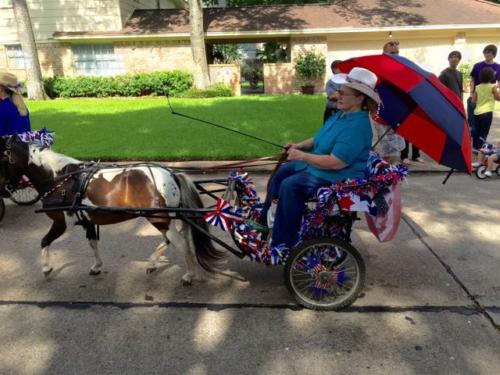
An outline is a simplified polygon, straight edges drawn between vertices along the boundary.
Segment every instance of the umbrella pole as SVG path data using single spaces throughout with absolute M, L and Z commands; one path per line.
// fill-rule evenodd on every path
M 451 170 L 450 168 L 450 170 L 445 178 L 442 183 L 443 185 L 446 184 L 447 180 L 450 178 L 454 171 L 453 167 Z
M 380 136 L 376 142 L 372 147 L 372 150 L 375 150 L 375 148 L 386 135 L 392 128 L 389 125 L 387 129 L 381 136 Z M 378 126 L 380 125 L 376 125 L 374 126 Z

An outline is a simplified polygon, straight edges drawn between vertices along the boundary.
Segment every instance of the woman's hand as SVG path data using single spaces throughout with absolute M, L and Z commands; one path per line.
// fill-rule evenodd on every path
M 306 153 L 294 147 L 292 147 L 288 149 L 288 155 L 287 159 L 291 161 L 298 160 L 304 160 L 304 157 Z

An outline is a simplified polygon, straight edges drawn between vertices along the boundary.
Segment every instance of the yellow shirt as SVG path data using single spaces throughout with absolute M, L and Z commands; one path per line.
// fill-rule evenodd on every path
M 479 84 L 476 88 L 477 98 L 476 107 L 474 111 L 474 115 L 480 115 L 485 113 L 494 111 L 495 103 L 495 99 L 492 91 L 495 86 L 495 83 L 485 83 Z

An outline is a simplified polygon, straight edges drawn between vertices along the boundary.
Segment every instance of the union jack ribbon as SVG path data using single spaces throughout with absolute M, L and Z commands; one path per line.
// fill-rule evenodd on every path
M 26 143 L 37 143 L 42 146 L 49 147 L 53 144 L 54 140 L 54 132 L 44 128 L 44 129 L 40 130 L 36 130 L 19 133 L 17 135 L 20 140 Z
M 224 231 L 231 232 L 233 227 L 233 222 L 239 222 L 243 221 L 242 210 L 238 208 L 234 208 L 226 201 L 220 198 L 217 201 L 216 207 L 214 211 L 210 212 L 203 217 L 204 220 L 211 225 L 218 227 Z

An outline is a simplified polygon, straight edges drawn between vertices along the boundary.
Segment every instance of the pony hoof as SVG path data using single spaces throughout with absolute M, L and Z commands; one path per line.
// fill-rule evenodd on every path
M 99 275 L 101 272 L 101 270 L 95 270 L 91 269 L 89 272 L 89 275 L 94 276 Z
M 156 270 L 157 272 L 157 268 L 155 267 L 150 267 L 146 269 L 146 274 L 151 274 L 155 272 Z
M 181 279 L 181 282 L 183 286 L 191 286 L 192 284 L 192 280 L 189 280 Z
M 46 279 L 53 270 L 52 266 L 50 269 L 46 270 L 43 271 L 44 276 Z

